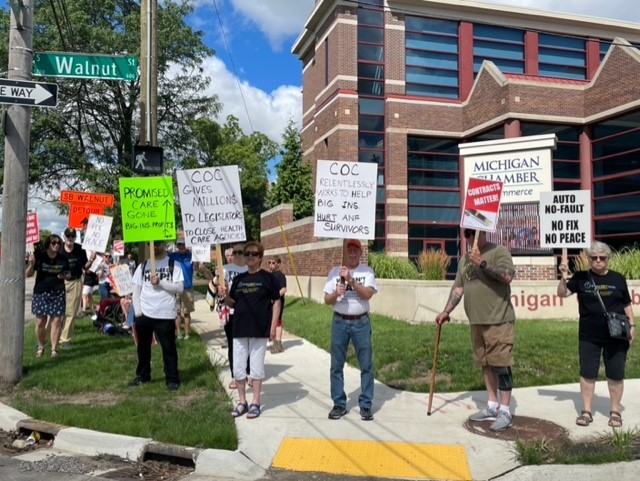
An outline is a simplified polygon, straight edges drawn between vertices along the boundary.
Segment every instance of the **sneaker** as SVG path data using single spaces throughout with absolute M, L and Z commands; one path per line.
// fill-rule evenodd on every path
M 505 411 L 499 411 L 496 420 L 489 428 L 493 431 L 504 431 L 512 426 L 512 418 L 511 414 Z
M 169 383 L 167 383 L 167 387 L 168 391 L 176 391 L 179 389 L 180 385 L 181 384 L 171 382 Z
M 177 340 L 182 340 L 183 338 L 184 337 L 180 334 L 179 333 L 176 337 Z
M 374 419 L 374 417 L 370 408 L 361 408 L 360 410 L 361 420 L 365 421 L 369 421 Z
M 348 411 L 344 407 L 335 405 L 337 406 L 333 407 L 328 416 L 329 419 L 336 420 L 347 414 Z
M 468 420 L 475 422 L 486 421 L 490 420 L 495 421 L 498 415 L 498 410 L 493 410 L 487 407 L 486 407 L 481 410 L 469 416 Z
M 143 384 L 151 382 L 149 381 L 151 380 L 146 380 L 139 376 L 135 378 L 127 385 L 130 387 L 137 387 Z
M 189 340 L 190 338 L 191 337 L 187 334 L 185 334 L 183 338 L 185 340 Z

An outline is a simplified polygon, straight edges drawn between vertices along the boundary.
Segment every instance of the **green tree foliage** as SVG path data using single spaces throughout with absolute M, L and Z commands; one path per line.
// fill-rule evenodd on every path
M 276 168 L 277 180 L 268 192 L 268 201 L 270 208 L 281 204 L 288 203 L 293 204 L 294 218 L 299 219 L 312 215 L 314 210 L 314 192 L 312 186 L 312 170 L 310 165 L 303 160 L 300 133 L 295 127 L 294 122 L 290 121 L 283 135 L 283 148 L 280 152 L 282 159 Z
M 139 120 L 140 82 L 132 82 L 74 79 L 54 79 L 59 86 L 59 105 L 56 109 L 34 108 L 32 116 L 31 149 L 29 183 L 46 200 L 56 199 L 58 189 L 114 193 L 118 199 L 118 177 L 133 177 L 130 165 L 134 145 L 140 142 Z M 202 41 L 203 33 L 194 31 L 185 22 L 185 17 L 193 12 L 193 2 L 186 0 L 166 0 L 158 4 L 158 144 L 164 148 L 166 173 L 182 166 L 182 161 L 190 145 L 197 119 L 214 117 L 221 110 L 217 98 L 203 94 L 211 80 L 202 74 L 202 61 L 213 53 Z M 79 52 L 91 54 L 128 54 L 140 58 L 140 3 L 133 0 L 65 0 L 65 13 L 60 9 L 53 11 L 49 0 L 34 0 L 34 48 L 35 52 L 58 51 Z M 8 38 L 8 11 L 2 10 L 0 25 L 4 38 Z M 114 236 L 120 232 L 119 202 L 114 209 Z M 0 65 L 8 65 L 6 44 L 0 50 Z

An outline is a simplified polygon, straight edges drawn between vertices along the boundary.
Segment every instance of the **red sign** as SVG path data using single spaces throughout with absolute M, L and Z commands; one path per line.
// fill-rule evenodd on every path
M 71 203 L 69 211 L 69 226 L 78 229 L 86 229 L 90 214 L 95 214 L 104 215 L 104 207 L 99 205 L 86 205 Z
M 462 227 L 485 231 L 495 232 L 496 228 L 500 206 L 503 184 L 502 182 L 470 177 L 466 193 L 464 207 L 460 224 Z
M 115 200 L 114 195 L 110 194 L 91 193 L 70 191 L 62 191 L 60 199 L 61 203 L 91 205 L 97 205 L 105 207 L 113 207 Z
M 125 244 L 123 240 L 114 240 L 113 243 L 113 253 L 116 255 L 123 256 L 125 251 Z
M 34 244 L 40 242 L 40 237 L 38 220 L 36 212 L 32 212 L 27 214 L 26 221 L 26 244 Z

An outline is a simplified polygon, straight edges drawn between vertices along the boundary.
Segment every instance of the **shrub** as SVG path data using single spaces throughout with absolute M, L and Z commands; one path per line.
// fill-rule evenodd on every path
M 384 254 L 376 253 L 369 253 L 369 265 L 373 270 L 377 278 L 383 279 L 407 279 L 414 280 L 419 278 L 418 272 L 414 264 L 406 258 L 395 257 Z
M 438 249 L 429 249 L 426 251 L 422 251 L 417 259 L 418 269 L 425 280 L 444 280 L 446 276 L 446 273 L 451 262 L 451 257 L 444 252 Z
M 613 253 L 609 266 L 612 269 L 622 274 L 626 279 L 631 280 L 640 279 L 640 249 L 635 245 L 632 247 L 624 247 L 619 251 Z

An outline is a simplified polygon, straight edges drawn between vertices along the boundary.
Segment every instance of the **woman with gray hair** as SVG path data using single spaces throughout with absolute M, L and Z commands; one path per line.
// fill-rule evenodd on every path
M 585 271 L 578 271 L 571 277 L 568 266 L 562 262 L 559 267 L 562 276 L 557 289 L 558 296 L 567 297 L 576 292 L 579 309 L 579 339 L 580 387 L 583 404 L 582 410 L 576 421 L 577 426 L 587 426 L 593 421 L 592 410 L 592 402 L 601 359 L 603 358 L 611 404 L 608 425 L 615 428 L 622 427 L 621 404 L 624 387 L 625 367 L 628 349 L 636 338 L 634 318 L 629 291 L 626 280 L 622 274 L 609 269 L 608 265 L 611 257 L 611 248 L 606 244 L 595 240 L 590 248 L 586 252 L 589 257 L 590 269 Z M 609 332 L 606 318 L 596 290 L 599 294 L 607 311 L 626 315 L 630 320 L 632 339 L 628 341 L 611 338 Z

